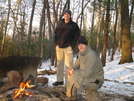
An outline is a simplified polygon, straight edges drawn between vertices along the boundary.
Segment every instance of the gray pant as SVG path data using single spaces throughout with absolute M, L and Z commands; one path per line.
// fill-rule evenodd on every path
M 91 84 L 92 86 L 93 87 L 95 88 L 93 88 L 94 89 L 84 87 L 84 83 L 86 83 L 85 79 L 83 78 L 85 77 L 81 77 L 83 76 L 76 74 L 74 74 L 71 76 L 70 77 L 67 84 L 67 88 L 66 95 L 69 97 L 73 97 L 77 99 L 77 89 L 85 89 L 86 93 L 87 101 L 102 101 L 97 91 L 97 90 L 99 87 L 98 88 L 96 84 L 95 83 L 96 87 L 97 88 L 94 87 L 93 84 L 91 83 L 89 83 L 89 86 Z

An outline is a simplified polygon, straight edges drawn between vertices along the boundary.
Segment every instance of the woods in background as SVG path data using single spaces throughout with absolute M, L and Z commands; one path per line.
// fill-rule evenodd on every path
M 120 64 L 126 63 L 133 62 L 132 53 L 132 47 L 134 47 L 134 13 L 133 8 L 134 4 L 134 0 L 72 0 L 32 0 L 0 0 L 0 23 L 1 21 L 0 28 L 0 58 L 16 55 L 23 56 L 34 56 L 41 57 L 42 60 L 51 59 L 51 65 L 54 65 L 56 59 L 53 41 L 54 34 L 55 28 L 58 22 L 62 17 L 64 10 L 69 9 L 72 11 L 72 19 L 77 22 L 81 30 L 81 34 L 85 36 L 88 40 L 88 43 L 100 56 L 104 67 L 105 65 L 107 52 L 111 57 L 111 62 L 114 58 L 115 51 L 121 51 L 122 55 L 121 56 Z M 77 48 L 73 50 L 77 53 Z

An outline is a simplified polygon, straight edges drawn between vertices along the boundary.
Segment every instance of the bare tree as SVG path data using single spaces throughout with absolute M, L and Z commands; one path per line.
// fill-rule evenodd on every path
M 24 38 L 24 37 L 26 33 L 26 29 L 25 28 L 27 23 L 26 22 L 26 3 L 27 2 L 23 1 L 23 6 L 21 3 L 21 8 L 20 9 L 21 13 L 20 22 L 21 29 L 20 30 L 20 39 L 22 43 Z
M 43 31 L 43 25 L 45 25 L 45 18 L 44 20 L 45 16 L 45 11 L 46 7 L 45 0 L 43 2 L 43 7 L 40 19 L 39 30 L 39 41 L 41 41 L 40 45 L 39 46 L 40 56 L 43 60 L 43 52 L 44 48 L 43 45 L 44 47 L 43 42 L 44 37 L 43 34 L 44 34 Z
M 11 5 L 11 0 L 8 0 L 8 8 L 7 19 L 5 29 L 5 31 L 3 35 L 1 48 L 0 57 L 2 57 L 2 55 L 5 45 L 6 38 L 7 32 L 7 28 L 9 20 L 10 13 Z
M 78 22 L 78 21 L 83 12 L 82 12 L 87 6 L 90 1 L 91 0 L 88 0 L 83 7 L 81 13 L 77 16 L 76 21 L 77 24 Z
M 28 49 L 28 54 L 26 55 L 29 55 L 29 53 L 31 49 L 30 50 L 31 41 L 31 37 L 32 29 L 32 25 L 34 14 L 36 2 L 36 0 L 34 0 L 32 5 L 32 9 L 30 21 L 28 31 L 28 46 L 29 44 Z
M 101 27 L 103 27 L 101 23 L 104 17 L 104 13 L 102 16 L 101 18 L 101 15 L 102 14 L 101 11 L 102 6 L 101 8 L 102 2 L 100 0 L 98 6 L 99 6 L 98 9 L 98 28 L 97 33 L 98 31 L 97 37 L 96 50 L 96 51 L 100 56 L 100 52 L 101 48 L 100 50 L 101 46 L 101 29 L 104 29 Z
M 17 11 L 15 13 L 11 8 L 11 10 L 13 14 L 14 27 L 13 30 L 13 40 L 16 34 L 16 29 L 18 33 L 19 33 L 17 25 L 18 18 L 19 10 L 21 5 L 21 1 L 23 0 L 19 0 L 15 3 L 17 3 Z
M 80 26 L 80 31 L 82 28 L 82 23 L 84 16 L 84 9 L 83 8 L 84 4 L 84 0 L 82 0 L 82 4 L 81 13 Z
M 105 66 L 106 60 L 106 56 L 107 44 L 108 30 L 109 26 L 108 28 L 109 20 L 109 16 L 110 4 L 110 0 L 108 0 L 107 3 L 106 17 L 106 20 L 104 26 L 104 30 L 103 43 L 102 55 L 101 58 L 103 66 Z
M 90 35 L 89 34 L 90 38 L 89 43 L 91 46 L 91 43 L 93 40 L 92 36 L 93 38 L 92 34 L 93 36 L 94 23 L 95 18 L 94 20 L 95 16 L 96 6 L 96 0 L 94 0 L 93 5 L 93 10 L 92 14 L 93 12 L 92 16 L 91 29 L 91 33 L 89 33 Z
M 130 27 L 131 19 L 130 19 L 132 15 L 129 15 L 129 10 L 128 6 L 129 8 L 128 1 L 129 0 L 120 0 L 121 6 L 121 27 L 122 39 L 121 37 L 122 41 L 122 54 L 121 59 L 119 63 L 120 64 L 126 63 L 129 62 L 127 63 L 133 62 L 132 53 L 131 37 L 130 31 Z M 132 5 L 131 8 L 133 7 Z M 132 14 L 131 12 L 130 14 Z
M 118 14 L 117 1 L 118 0 L 116 0 L 115 4 L 116 16 L 115 20 L 114 31 L 112 37 L 112 50 L 111 61 L 113 61 L 115 52 L 116 50 L 116 30 L 117 26 Z

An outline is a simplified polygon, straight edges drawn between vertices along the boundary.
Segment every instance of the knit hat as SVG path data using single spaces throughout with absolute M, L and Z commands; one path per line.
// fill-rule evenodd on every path
M 79 36 L 77 41 L 77 45 L 82 44 L 88 45 L 88 43 L 85 37 L 83 36 Z
M 71 11 L 68 9 L 64 11 L 63 15 L 66 13 L 70 14 L 71 17 Z

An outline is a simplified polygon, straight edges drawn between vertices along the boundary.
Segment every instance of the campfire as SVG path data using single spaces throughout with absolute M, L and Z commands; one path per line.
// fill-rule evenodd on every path
M 31 81 L 32 80 L 27 81 L 26 83 L 24 82 L 20 83 L 19 89 L 20 88 L 19 90 L 15 90 L 14 94 L 12 98 L 15 99 L 16 98 L 20 98 L 24 95 L 28 95 L 26 96 L 30 95 L 30 92 L 29 91 L 25 91 L 26 88 L 31 88 L 36 86 L 34 85 L 29 85 Z
M 41 59 L 36 57 L 21 57 L 11 56 L 13 57 L 8 57 L 0 59 L 0 97 L 0 101 L 62 101 L 59 97 L 65 95 L 65 87 L 52 87 L 49 85 L 48 84 L 49 79 L 46 77 L 43 76 L 45 75 L 51 75 L 56 74 L 56 71 L 53 71 L 50 67 L 50 70 L 46 70 L 37 72 L 37 68 L 40 68 L 37 66 L 40 66 Z M 40 76 L 41 74 L 41 78 L 36 76 Z

